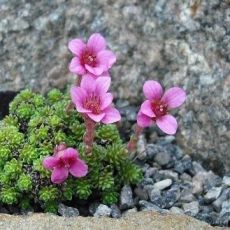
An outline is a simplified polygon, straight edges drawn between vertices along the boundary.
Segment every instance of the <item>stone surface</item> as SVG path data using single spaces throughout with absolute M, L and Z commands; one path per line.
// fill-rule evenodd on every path
M 121 209 L 125 209 L 132 208 L 134 205 L 132 190 L 130 186 L 129 185 L 125 185 L 125 187 L 124 185 L 121 191 L 120 198 L 120 207 Z
M 229 149 L 228 145 L 230 137 L 229 128 L 229 96 L 230 76 L 229 72 L 230 50 L 230 33 L 229 0 L 192 0 L 168 1 L 148 0 L 144 1 L 134 0 L 127 2 L 120 0 L 101 0 L 97 1 L 89 0 L 69 1 L 63 0 L 27 2 L 19 2 L 15 0 L 8 1 L 2 0 L 0 7 L 0 91 L 12 90 L 17 91 L 25 87 L 44 92 L 53 87 L 65 88 L 66 83 L 74 80 L 74 76 L 68 73 L 68 66 L 71 56 L 67 49 L 67 42 L 71 39 L 77 37 L 87 38 L 93 32 L 101 32 L 106 38 L 109 46 L 117 55 L 117 62 L 111 72 L 115 97 L 126 99 L 132 102 L 140 101 L 142 97 L 141 88 L 145 79 L 159 79 L 167 88 L 173 85 L 182 86 L 188 94 L 186 104 L 178 111 L 180 128 L 177 138 L 186 152 L 205 162 L 206 166 L 219 172 L 230 171 Z M 132 119 L 136 117 L 134 112 Z
M 206 193 L 204 197 L 207 202 L 210 202 L 215 200 L 220 196 L 222 189 L 221 187 L 215 187 L 213 188 Z
M 48 214 L 34 214 L 30 216 L 12 216 L 5 214 L 0 215 L 0 229 L 15 230 L 13 229 L 22 230 L 28 229 L 39 230 L 48 230 L 52 229 L 61 230 L 89 229 L 101 230 L 105 230 L 109 229 L 114 230 L 145 230 L 150 229 L 155 230 L 163 230 L 167 229 L 174 230 L 209 230 L 220 229 L 224 230 L 225 228 L 212 227 L 206 223 L 200 221 L 187 216 L 167 214 L 162 215 L 154 212 L 141 212 L 139 213 L 129 214 L 125 217 L 120 219 L 116 219 L 101 217 L 102 218 L 90 217 L 83 217 L 69 218 L 59 217 L 54 215 Z
M 111 212 L 111 207 L 110 209 L 107 205 L 101 204 L 97 207 L 97 208 L 94 214 L 95 217 L 110 216 Z
M 63 204 L 59 204 L 58 208 L 58 212 L 61 216 L 68 217 L 75 217 L 79 216 L 79 212 L 77 208 L 69 207 L 67 207 L 67 206 Z
M 193 202 L 183 204 L 183 208 L 186 214 L 193 216 L 197 215 L 199 211 L 199 203 L 196 201 L 191 201 Z
M 167 179 L 160 181 L 154 184 L 154 189 L 159 190 L 163 190 L 168 187 L 172 184 L 172 180 L 170 179 Z

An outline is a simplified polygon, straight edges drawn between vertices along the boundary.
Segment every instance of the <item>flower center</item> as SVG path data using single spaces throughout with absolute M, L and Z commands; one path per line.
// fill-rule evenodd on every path
M 81 62 L 83 65 L 86 64 L 90 66 L 95 67 L 96 65 L 96 55 L 88 49 L 86 49 L 82 54 L 81 58 Z
M 100 107 L 101 103 L 100 98 L 92 93 L 89 97 L 88 96 L 84 103 L 84 108 L 89 110 L 92 111 L 93 114 L 99 114 L 101 111 Z
M 167 106 L 165 103 L 159 100 L 155 100 L 151 102 L 151 106 L 152 110 L 156 116 L 156 117 L 160 117 L 166 115 L 168 111 Z

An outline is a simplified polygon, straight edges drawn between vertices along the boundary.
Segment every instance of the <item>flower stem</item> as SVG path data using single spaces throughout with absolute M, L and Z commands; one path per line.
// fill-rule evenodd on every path
M 127 146 L 127 148 L 129 152 L 133 152 L 136 148 L 138 140 L 138 138 L 142 132 L 143 128 L 139 126 L 136 124 L 135 127 L 135 131 L 133 135 L 131 137 L 129 142 Z
M 86 155 L 92 155 L 93 146 L 94 136 L 94 132 L 96 124 L 96 123 L 87 116 L 84 117 L 84 118 L 86 129 L 86 131 L 83 138 L 83 141 L 86 147 Z

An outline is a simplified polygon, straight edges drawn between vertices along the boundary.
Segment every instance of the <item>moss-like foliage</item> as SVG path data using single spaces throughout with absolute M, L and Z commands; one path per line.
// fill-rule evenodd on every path
M 87 199 L 94 194 L 98 195 L 103 203 L 108 204 L 117 203 L 121 187 L 125 184 L 136 184 L 142 177 L 141 170 L 128 159 L 128 154 L 126 149 L 120 138 L 119 133 L 115 125 L 97 125 L 93 150 L 92 156 L 86 156 L 84 152 L 83 136 L 85 131 L 85 127 L 81 116 L 74 110 L 67 114 L 65 109 L 69 102 L 69 97 L 57 90 L 53 90 L 48 93 L 47 97 L 34 93 L 29 90 L 25 90 L 18 94 L 10 105 L 10 113 L 0 123 L 0 202 L 6 204 L 14 204 L 19 206 L 24 209 L 28 209 L 30 206 L 37 205 L 46 211 L 51 212 L 56 212 L 58 203 L 66 201 L 70 201 L 75 197 L 82 199 Z M 69 176 L 67 180 L 62 184 L 56 185 L 50 181 L 51 172 L 43 168 L 42 161 L 46 156 L 53 155 L 53 150 L 56 145 L 64 142 L 68 146 L 78 149 L 81 155 L 81 158 L 85 160 L 89 168 L 89 172 L 85 178 L 76 178 Z

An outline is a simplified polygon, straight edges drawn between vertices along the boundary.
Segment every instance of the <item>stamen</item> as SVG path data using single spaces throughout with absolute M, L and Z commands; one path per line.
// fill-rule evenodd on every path
M 99 97 L 93 94 L 92 94 L 88 97 L 87 98 L 84 103 L 84 108 L 85 108 L 92 111 L 95 114 L 99 114 L 101 112 L 100 107 L 101 104 L 100 99 Z
M 159 100 L 153 100 L 151 104 L 152 110 L 156 116 L 156 117 L 160 117 L 166 115 L 168 112 L 167 105 L 163 102 Z

